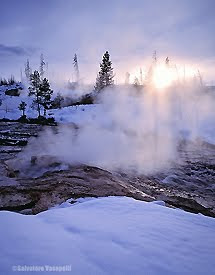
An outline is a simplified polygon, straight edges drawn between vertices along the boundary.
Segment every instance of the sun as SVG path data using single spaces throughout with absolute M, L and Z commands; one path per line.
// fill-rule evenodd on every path
M 158 63 L 158 62 L 151 67 L 150 71 L 145 67 L 143 66 L 134 68 L 129 75 L 129 82 L 133 84 L 136 80 L 138 84 L 145 84 L 156 89 L 156 90 L 163 91 L 169 87 L 181 83 L 185 83 L 188 79 L 188 81 L 193 78 L 196 74 L 196 70 L 192 66 L 192 65 L 185 66 L 180 64 L 180 63 L 176 65 L 175 63 L 174 65 L 163 63 Z
M 154 69 L 153 71 L 152 82 L 153 86 L 158 89 L 164 89 L 170 86 L 176 81 L 177 81 L 177 73 L 167 66 L 166 65 L 162 65 L 158 64 Z

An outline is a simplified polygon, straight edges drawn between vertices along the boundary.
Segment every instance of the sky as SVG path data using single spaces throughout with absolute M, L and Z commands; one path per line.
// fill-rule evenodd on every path
M 199 69 L 207 82 L 212 83 L 215 79 L 214 69 L 215 65 L 215 0 L 111 0 L 107 1 L 101 0 L 24 0 L 0 0 L 1 15 L 0 20 L 0 76 L 7 77 L 12 74 L 20 79 L 20 70 L 24 70 L 24 64 L 28 58 L 33 69 L 37 69 L 39 65 L 39 57 L 42 52 L 48 65 L 48 73 L 50 78 L 63 82 L 74 78 L 73 65 L 73 57 L 76 52 L 78 56 L 81 79 L 87 83 L 94 82 L 99 69 L 99 64 L 105 51 L 109 51 L 116 76 L 116 82 L 122 82 L 127 71 L 134 74 L 141 67 L 146 68 L 150 64 L 153 51 L 157 51 L 158 60 L 162 61 L 168 56 L 172 63 L 180 64 L 184 66 L 191 66 L 197 70 Z

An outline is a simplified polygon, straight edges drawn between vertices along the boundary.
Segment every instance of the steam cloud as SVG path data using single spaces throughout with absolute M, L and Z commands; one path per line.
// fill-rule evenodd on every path
M 101 94 L 100 101 L 97 108 L 98 112 L 93 116 L 89 116 L 88 120 L 81 123 L 76 130 L 72 125 L 62 125 L 58 127 L 57 132 L 53 133 L 50 129 L 42 132 L 39 138 L 32 139 L 27 147 L 18 156 L 18 161 L 13 162 L 17 169 L 29 162 L 32 156 L 42 156 L 46 155 L 54 157 L 65 165 L 82 163 L 92 165 L 110 170 L 115 170 L 120 169 L 128 171 L 133 171 L 146 174 L 161 170 L 171 165 L 171 162 L 177 158 L 177 147 L 180 140 L 185 137 L 193 140 L 199 137 L 209 138 L 214 134 L 212 126 L 215 118 L 213 109 L 214 103 L 214 99 L 212 95 L 206 91 L 204 87 L 200 87 L 192 82 L 181 85 L 177 84 L 164 90 L 146 89 L 141 92 L 130 88 L 116 88 L 111 90 L 107 90 Z

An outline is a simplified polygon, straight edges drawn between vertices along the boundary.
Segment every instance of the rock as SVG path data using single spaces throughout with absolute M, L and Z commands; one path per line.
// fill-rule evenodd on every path
M 0 210 L 8 210 L 23 213 L 28 213 L 36 214 L 49 208 L 65 201 L 70 198 L 91 197 L 114 196 L 128 196 L 147 201 L 151 201 L 155 198 L 145 194 L 131 185 L 130 183 L 118 175 L 114 175 L 107 171 L 94 167 L 83 165 L 70 167 L 70 169 L 62 171 L 48 172 L 42 176 L 34 179 L 17 179 L 18 186 L 0 186 Z
M 11 88 L 13 89 L 8 89 L 5 91 L 5 95 L 12 96 L 19 96 L 20 94 L 20 92 L 18 88 Z
M 198 214 L 199 213 L 200 213 L 207 216 L 215 217 L 215 213 L 213 213 L 212 209 L 207 208 L 200 204 L 195 200 L 191 198 L 188 198 L 171 196 L 164 199 L 169 204 L 173 206 L 178 208 L 182 208 L 183 210 Z
M 17 170 L 17 172 L 12 170 L 9 170 L 7 174 L 8 177 L 11 178 L 15 178 L 17 176 L 18 172 Z
M 32 156 L 31 159 L 31 163 L 32 165 L 36 165 L 37 160 L 37 156 Z

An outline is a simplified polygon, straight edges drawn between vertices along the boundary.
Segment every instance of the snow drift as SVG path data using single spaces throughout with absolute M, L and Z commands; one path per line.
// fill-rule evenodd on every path
M 4 211 L 0 212 L 1 225 L 0 232 L 1 249 L 0 254 L 0 274 L 14 274 L 13 268 L 19 266 L 71 266 L 71 274 L 130 274 L 148 274 L 152 275 L 173 274 L 211 274 L 215 268 L 214 256 L 215 244 L 214 236 L 215 220 L 211 218 L 185 212 L 181 210 L 172 209 L 152 203 L 148 203 L 124 197 L 109 197 L 84 201 L 76 204 L 64 203 L 60 208 L 52 209 L 34 216 L 28 216 Z

